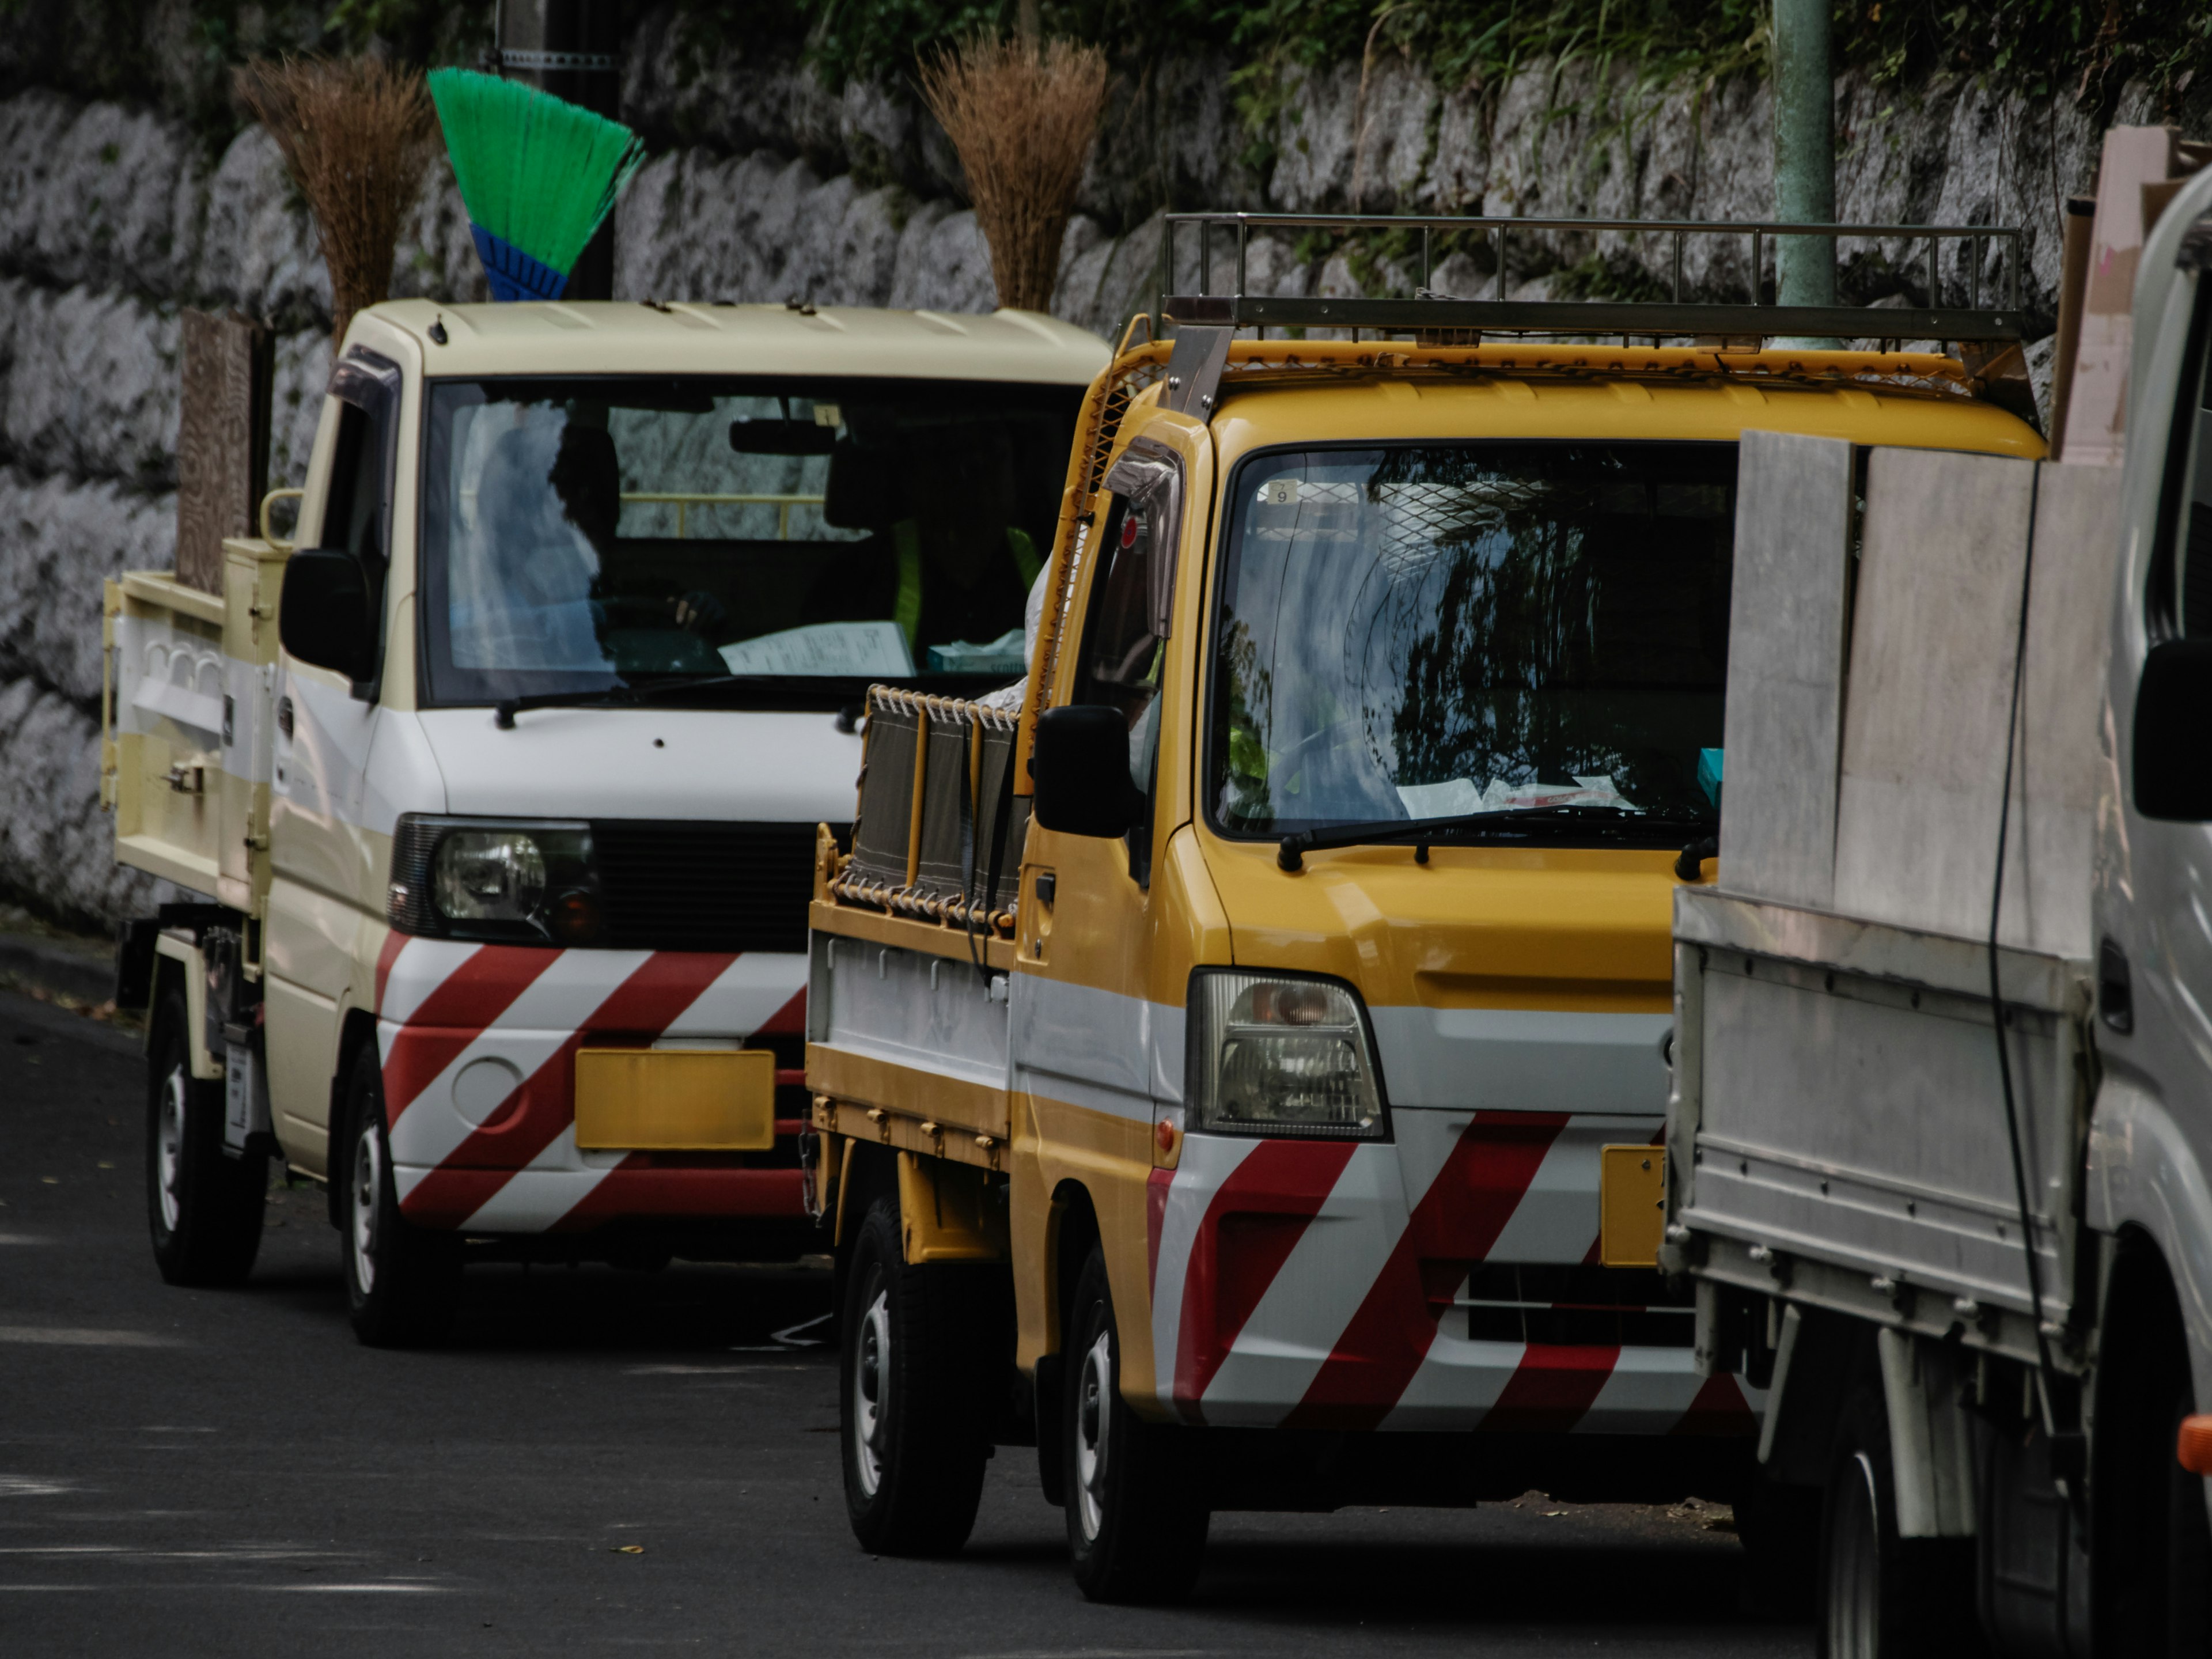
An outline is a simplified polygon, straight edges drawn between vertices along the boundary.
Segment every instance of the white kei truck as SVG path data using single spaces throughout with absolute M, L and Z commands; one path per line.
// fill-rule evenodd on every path
M 1024 605 L 1051 535 L 1077 408 L 1107 349 L 1083 331 L 1030 313 L 957 316 L 799 306 L 574 303 L 443 306 L 409 300 L 358 314 L 333 365 L 295 537 L 228 540 L 219 592 L 140 571 L 106 585 L 103 799 L 114 810 L 116 856 L 192 894 L 125 930 L 118 1002 L 149 1011 L 148 1203 L 156 1261 L 173 1283 L 234 1282 L 249 1272 L 261 1233 L 269 1159 L 327 1187 L 355 1330 L 371 1345 L 434 1341 L 449 1328 L 464 1261 L 481 1258 L 777 1260 L 817 1247 L 799 1170 L 807 928 L 817 823 L 848 819 L 861 746 L 854 721 L 871 683 L 969 694 L 1018 672 Z
M 1746 441 L 1741 483 L 1718 883 L 1674 896 L 1676 1027 L 1662 1265 L 1695 1281 L 1699 1364 L 1751 1374 L 1768 1389 L 1759 1454 L 1779 1510 L 1796 1513 L 1799 1563 L 1827 1658 L 1990 1651 L 2037 1659 L 2165 1659 L 2212 1642 L 2211 1418 L 2212 1201 L 2212 173 L 2185 185 L 2144 240 L 2134 275 L 2124 468 L 1844 447 L 1801 437 Z

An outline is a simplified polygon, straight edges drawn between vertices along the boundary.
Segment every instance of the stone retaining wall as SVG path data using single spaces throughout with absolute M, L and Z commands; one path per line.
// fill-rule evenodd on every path
M 96 797 L 99 581 L 104 574 L 172 563 L 179 307 L 237 307 L 278 331 L 272 483 L 300 482 L 328 368 L 329 288 L 307 216 L 263 131 L 247 129 L 214 154 L 179 119 L 32 87 L 0 100 L 0 891 L 74 923 L 104 925 L 149 902 L 151 884 L 113 868 Z M 1771 201 L 1767 94 L 1759 83 L 1651 87 L 1536 70 L 1480 91 L 1441 89 L 1414 66 L 1393 59 L 1294 74 L 1256 129 L 1236 114 L 1224 63 L 1170 62 L 1116 91 L 1064 249 L 1054 312 L 1109 337 L 1150 300 L 1159 262 L 1162 204 L 1290 211 L 1437 211 L 1665 217 L 1759 217 Z M 656 149 L 618 209 L 617 293 L 622 298 L 781 300 L 980 311 L 994 302 L 988 259 L 944 135 L 908 100 L 864 85 L 830 94 L 786 56 L 727 53 L 666 9 L 640 23 L 626 60 L 625 110 Z M 2021 223 L 2030 228 L 2027 303 L 2047 320 L 2057 276 L 2056 197 L 2087 181 L 2096 134 L 2066 100 L 2039 105 L 1984 86 L 1936 82 L 1905 97 L 1847 79 L 1838 86 L 1840 214 L 1863 221 Z M 434 167 L 394 264 L 393 292 L 464 301 L 484 294 L 449 170 Z M 1280 291 L 1352 294 L 1360 283 L 1344 252 L 1299 261 L 1290 240 L 1261 240 L 1253 258 Z M 1593 240 L 1530 252 L 1508 273 L 1516 292 L 1541 293 L 1559 261 L 1637 251 Z M 1723 250 L 1688 273 L 1705 292 L 1745 279 Z M 1491 279 L 1478 256 L 1435 276 L 1441 289 Z M 2132 94 L 2119 118 L 2148 118 Z

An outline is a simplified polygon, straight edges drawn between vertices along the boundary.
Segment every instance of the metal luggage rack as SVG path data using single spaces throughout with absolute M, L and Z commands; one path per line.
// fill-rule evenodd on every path
M 1862 225 L 1524 217 L 1255 214 L 1220 212 L 1169 214 L 1165 218 L 1164 264 L 1170 287 L 1176 282 L 1177 230 L 1191 227 L 1198 233 L 1198 292 L 1160 294 L 1152 324 L 1157 338 L 1164 323 L 1244 328 L 1338 328 L 1389 334 L 1486 333 L 1700 339 L 1789 337 L 2011 343 L 2023 339 L 2026 318 L 2021 306 L 2022 231 L 1992 226 Z M 1930 297 L 1938 297 L 1944 245 L 1966 244 L 1968 307 L 1783 306 L 1758 299 L 1767 242 L 1803 237 L 1925 243 Z M 1327 298 L 1249 293 L 1249 247 L 1254 232 L 1419 233 L 1419 280 L 1414 299 Z M 1585 234 L 1608 232 L 1671 238 L 1671 295 L 1666 301 L 1513 301 L 1506 298 L 1509 241 L 1515 234 Z M 1688 237 L 1747 238 L 1750 244 L 1751 303 L 1684 300 L 1683 263 Z M 1495 292 L 1487 300 L 1432 294 L 1435 241 L 1444 234 L 1480 237 L 1491 247 Z M 1216 236 L 1229 235 L 1236 252 L 1235 289 L 1222 295 L 1210 289 Z M 1983 267 L 1990 244 L 2004 247 L 2001 303 L 1985 306 Z

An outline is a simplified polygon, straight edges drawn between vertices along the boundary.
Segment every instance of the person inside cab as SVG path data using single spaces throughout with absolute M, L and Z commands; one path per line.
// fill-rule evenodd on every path
M 871 532 L 830 558 L 808 595 L 805 619 L 808 623 L 890 620 L 897 625 L 918 671 L 928 669 L 930 646 L 991 641 L 1023 627 L 1027 599 L 1043 563 L 1032 537 L 1015 522 L 1017 484 L 1012 447 L 1001 427 L 977 422 L 956 427 L 904 428 L 895 446 L 864 447 L 849 436 L 839 439 L 832 453 L 823 515 L 831 526 Z

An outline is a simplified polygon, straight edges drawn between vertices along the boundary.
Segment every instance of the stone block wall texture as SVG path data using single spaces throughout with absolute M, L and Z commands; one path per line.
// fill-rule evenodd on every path
M 105 927 L 153 902 L 153 884 L 112 865 L 109 825 L 96 806 L 100 580 L 124 569 L 173 564 L 179 308 L 238 308 L 277 331 L 272 484 L 301 481 L 330 363 L 330 289 L 309 220 L 264 131 L 248 128 L 215 152 L 179 119 L 33 86 L 0 100 L 0 894 L 79 925 Z M 1158 286 L 1164 206 L 1291 211 L 1412 211 L 1718 218 L 1762 216 L 1771 203 L 1767 90 L 1759 83 L 1651 85 L 1540 66 L 1481 92 L 1441 88 L 1415 64 L 1387 59 L 1362 82 L 1357 62 L 1292 74 L 1264 128 L 1249 130 L 1234 110 L 1224 61 L 1167 61 L 1115 94 L 1064 245 L 1054 313 L 1111 338 Z M 618 207 L 616 292 L 622 299 L 785 301 L 981 311 L 994 303 L 988 258 L 944 134 L 903 95 L 859 83 L 831 93 L 787 54 L 724 49 L 667 8 L 639 21 L 626 55 L 624 109 L 655 152 Z M 1903 95 L 1847 77 L 1837 83 L 1840 216 L 1857 222 L 2009 223 L 2027 227 L 2025 301 L 2048 328 L 2059 261 L 2057 199 L 2087 181 L 2098 133 L 2067 99 L 2036 103 L 1985 84 L 1936 80 Z M 461 301 L 485 297 L 458 195 L 442 161 L 433 167 L 395 259 L 393 292 Z M 1342 252 L 1301 262 L 1290 240 L 1258 238 L 1252 271 L 1282 292 L 1355 293 L 1361 283 Z M 1512 291 L 1540 294 L 1561 263 L 1664 258 L 1616 239 L 1587 239 L 1509 261 Z M 1686 276 L 1701 293 L 1744 283 L 1743 253 L 1718 246 L 1693 254 Z M 1458 254 L 1431 277 L 1446 292 L 1494 280 L 1481 254 Z M 1179 245 L 1180 283 L 1197 276 L 1195 245 Z M 2147 95 L 2130 91 L 2118 118 L 2147 119 Z

